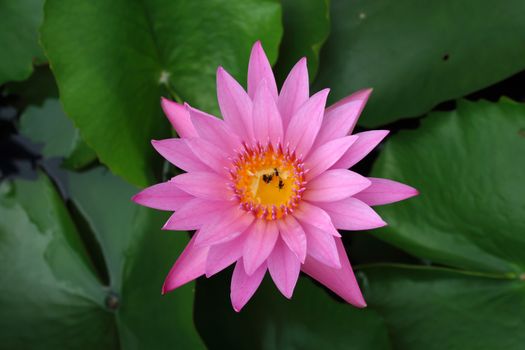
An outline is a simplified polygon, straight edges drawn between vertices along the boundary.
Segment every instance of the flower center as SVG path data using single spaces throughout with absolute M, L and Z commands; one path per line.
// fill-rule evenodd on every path
M 288 150 L 284 151 L 281 145 L 275 148 L 270 143 L 266 146 L 249 147 L 245 143 L 243 151 L 239 152 L 233 162 L 233 171 L 231 169 L 232 187 L 240 203 L 241 208 L 252 213 L 257 217 L 272 220 L 280 219 L 293 211 L 300 201 L 306 185 L 304 167 L 302 160 Z

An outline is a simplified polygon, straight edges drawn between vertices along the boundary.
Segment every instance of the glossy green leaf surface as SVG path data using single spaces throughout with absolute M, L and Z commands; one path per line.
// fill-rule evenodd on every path
M 388 1 L 346 0 L 333 0 L 331 8 L 331 34 L 322 51 L 320 69 L 316 89 L 331 87 L 331 101 L 334 102 L 357 90 L 372 87 L 374 91 L 359 123 L 364 126 L 370 127 L 389 123 L 401 118 L 418 116 L 427 112 L 438 103 L 460 97 L 495 83 L 525 69 L 525 20 L 525 2 L 517 0 L 495 2 L 483 0 L 421 2 L 416 0 Z
M 2 312 L 0 319 L 0 340 L 5 348 L 99 348 L 146 349 L 172 348 L 199 349 L 203 346 L 193 324 L 193 285 L 189 284 L 165 296 L 161 296 L 162 283 L 173 262 L 188 240 L 183 232 L 161 235 L 160 228 L 166 216 L 145 208 L 137 207 L 130 199 L 136 189 L 102 168 L 96 168 L 84 173 L 70 173 L 68 177 L 68 192 L 72 196 L 74 206 L 87 226 L 78 229 L 54 187 L 46 175 L 40 174 L 37 181 L 3 182 L 0 188 L 0 262 L 5 268 L 0 278 L 0 305 Z M 103 256 L 102 267 L 109 272 L 100 274 L 100 266 L 95 267 L 95 247 L 84 244 L 91 233 L 99 244 Z M 109 275 L 109 286 L 105 283 L 103 275 Z
M 319 54 L 322 46 L 328 37 L 330 28 L 329 0 L 282 0 L 284 33 L 282 42 L 280 48 L 278 61 L 276 65 L 276 74 L 278 81 L 283 82 L 291 69 L 300 58 L 307 56 L 310 81 L 314 81 L 319 65 Z
M 0 59 L 0 85 L 6 82 L 23 80 L 29 77 L 33 68 L 33 60 L 42 61 L 44 60 L 43 52 L 38 43 L 38 28 L 42 21 L 43 13 L 43 0 L 0 0 L 0 46 L 1 50 Z
M 277 47 L 282 34 L 280 21 L 281 7 L 275 0 L 216 0 L 203 2 L 178 0 L 116 1 L 94 1 L 83 0 L 72 3 L 59 0 L 49 0 L 45 6 L 45 18 L 42 30 L 42 40 L 56 77 L 66 112 L 75 122 L 85 140 L 96 152 L 101 160 L 116 174 L 136 185 L 144 186 L 152 182 L 160 169 L 160 157 L 155 156 L 149 140 L 169 136 L 170 130 L 160 111 L 160 96 L 167 93 L 205 110 L 216 112 L 215 73 L 217 66 L 222 65 L 243 83 L 246 79 L 246 70 L 251 46 L 257 40 L 261 40 L 272 62 L 276 59 Z
M 230 274 L 226 272 L 207 280 L 201 279 L 197 285 L 195 314 L 197 327 L 209 349 L 359 349 L 376 350 L 390 349 L 387 331 L 383 322 L 376 312 L 370 309 L 357 309 L 332 297 L 321 288 L 306 278 L 300 278 L 291 301 L 281 295 L 267 276 L 252 299 L 239 314 L 232 310 L 229 297 L 229 288 Z
M 47 177 L 41 174 L 36 181 L 3 182 L 0 186 L 0 264 L 3 268 L 0 277 L 0 342 L 5 349 L 37 348 L 41 349 L 72 348 L 110 348 L 116 345 L 113 315 L 104 307 L 105 291 L 92 269 L 75 227 L 60 197 Z
M 525 342 L 525 280 L 496 278 L 480 274 L 460 272 L 444 269 L 419 267 L 415 268 L 378 266 L 363 269 L 361 275 L 365 283 L 365 296 L 370 307 L 380 314 L 388 326 L 390 338 L 394 348 L 407 350 L 418 349 L 436 350 L 447 349 L 470 349 L 485 350 L 500 349 L 517 350 L 522 349 Z
M 78 129 L 75 128 L 72 122 L 65 114 L 60 103 L 57 99 L 47 99 L 41 107 L 31 106 L 26 109 L 20 119 L 20 123 L 19 132 L 34 142 L 43 146 L 42 155 L 47 158 L 56 157 L 61 157 L 66 158 L 66 162 L 75 168 L 80 168 L 92 162 L 96 159 L 96 155 L 85 143 L 80 137 Z
M 393 179 L 412 185 L 420 191 L 420 196 L 395 204 L 377 207 L 378 211 L 390 226 L 376 231 L 377 237 L 386 240 L 415 255 L 437 262 L 472 270 L 508 273 L 522 273 L 525 269 L 525 222 L 523 214 L 525 207 L 525 163 L 522 158 L 525 153 L 525 106 L 509 101 L 494 103 L 484 101 L 474 102 L 460 101 L 457 110 L 450 112 L 436 112 L 423 119 L 419 129 L 401 132 L 388 140 L 372 171 L 373 176 Z

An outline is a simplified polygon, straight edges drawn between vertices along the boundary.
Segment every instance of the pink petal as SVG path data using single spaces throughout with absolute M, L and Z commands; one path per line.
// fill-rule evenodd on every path
M 223 120 L 194 108 L 188 105 L 185 105 L 190 114 L 191 119 L 200 137 L 214 144 L 227 152 L 231 152 L 241 145 L 241 142 L 239 138 Z
M 283 126 L 285 130 L 293 116 L 297 111 L 309 98 L 309 82 L 306 58 L 302 58 L 291 70 L 282 87 L 278 100 L 278 106 L 283 122 Z
M 276 243 L 273 251 L 269 257 L 267 263 L 270 274 L 277 287 L 286 298 L 290 299 L 292 295 L 299 276 L 301 263 L 293 252 L 285 245 L 280 238 Z
M 357 140 L 347 151 L 332 167 L 337 168 L 347 169 L 354 165 L 362 159 L 369 153 L 385 138 L 389 131 L 385 130 L 372 130 L 354 134 L 359 137 Z
M 208 167 L 197 158 L 186 143 L 185 139 L 175 138 L 159 140 L 152 140 L 152 144 L 156 151 L 160 154 L 167 160 L 179 168 L 188 172 L 203 171 L 207 171 Z
M 348 135 L 352 132 L 363 109 L 373 89 L 365 89 L 357 92 L 343 99 L 326 109 L 321 129 L 315 143 L 315 146 L 319 146 L 331 140 Z
M 291 119 L 286 132 L 285 141 L 285 145 L 289 143 L 291 147 L 295 151 L 298 156 L 306 157 L 312 146 L 319 131 L 322 122 L 326 100 L 329 90 L 330 89 L 324 89 L 314 95 L 298 109 Z
M 242 255 L 243 255 L 244 266 L 245 272 L 249 275 L 253 274 L 258 267 L 266 260 L 272 251 L 279 235 L 279 231 L 276 223 L 272 221 L 268 222 L 264 220 L 258 219 L 254 224 L 251 229 L 248 229 Z
M 340 237 L 340 235 L 334 226 L 331 219 L 329 214 L 319 207 L 311 204 L 305 201 L 302 201 L 292 215 L 302 223 L 310 224 L 315 227 L 336 237 Z
M 333 169 L 325 172 L 307 184 L 307 190 L 303 193 L 303 198 L 309 201 L 320 202 L 328 202 L 341 200 L 361 191 L 370 186 L 371 182 L 367 178 L 349 170 L 343 169 Z
M 185 173 L 174 177 L 171 181 L 184 191 L 196 197 L 212 200 L 229 201 L 233 198 L 233 193 L 227 186 L 227 179 L 212 172 L 192 172 L 190 173 Z
M 203 225 L 195 242 L 197 246 L 213 245 L 227 242 L 239 236 L 250 226 L 254 219 L 253 215 L 237 207 L 233 207 L 223 211 L 223 215 L 219 216 L 216 220 L 207 223 Z
M 282 121 L 273 96 L 268 88 L 266 80 L 262 80 L 256 92 L 253 104 L 253 117 L 254 133 L 256 140 L 265 145 L 270 140 L 275 143 L 283 140 L 283 132 Z
M 326 265 L 336 268 L 340 268 L 341 266 L 334 236 L 315 227 L 308 224 L 302 224 L 303 228 L 306 234 L 308 244 L 307 245 L 307 254 Z
M 186 142 L 195 155 L 205 164 L 211 169 L 220 174 L 225 174 L 230 164 L 228 160 L 229 154 L 225 152 L 218 147 L 212 143 L 200 138 L 191 138 L 189 139 L 185 139 Z
M 194 197 L 181 190 L 174 184 L 169 181 L 168 182 L 160 183 L 147 188 L 132 197 L 132 200 L 138 204 L 155 209 L 173 211 L 177 210 Z
M 234 206 L 231 202 L 215 201 L 199 198 L 193 198 L 180 207 L 168 220 L 162 230 L 189 230 L 200 229 L 204 223 L 215 220 L 226 210 Z
M 305 167 L 310 170 L 307 174 L 307 179 L 312 179 L 314 178 L 329 168 L 340 159 L 353 143 L 357 141 L 357 136 L 345 136 L 328 142 L 313 150 L 305 161 Z
M 397 202 L 417 195 L 420 193 L 414 188 L 409 186 L 392 180 L 380 178 L 374 178 L 370 177 L 368 178 L 371 182 L 371 186 L 360 192 L 354 195 L 354 198 L 358 199 L 369 205 L 382 205 Z
M 181 286 L 197 278 L 205 273 L 205 265 L 209 247 L 195 247 L 194 243 L 196 235 L 194 235 L 171 269 L 166 279 L 162 288 L 162 293 L 164 294 Z
M 367 230 L 385 226 L 386 224 L 376 212 L 366 204 L 355 198 L 351 197 L 339 201 L 323 203 L 318 203 L 330 216 L 336 228 L 346 230 Z
M 262 80 L 266 80 L 269 93 L 273 100 L 277 102 L 277 87 L 270 63 L 259 40 L 253 45 L 250 57 L 248 69 L 248 94 L 253 100 L 255 96 L 257 88 Z
M 363 297 L 349 261 L 344 247 L 340 238 L 336 238 L 336 244 L 341 263 L 341 269 L 336 269 L 328 266 L 310 257 L 307 258 L 305 263 L 302 267 L 301 270 L 327 287 L 349 303 L 360 308 L 366 307 L 366 303 Z
M 162 97 L 161 100 L 161 105 L 164 112 L 168 119 L 179 136 L 184 138 L 191 137 L 197 137 L 197 133 L 194 126 L 191 121 L 187 111 L 182 105 L 175 102 Z
M 289 215 L 284 218 L 278 221 L 278 225 L 281 237 L 286 244 L 299 260 L 301 263 L 305 261 L 306 255 L 306 251 L 307 247 L 306 236 L 301 226 L 293 216 Z
M 228 242 L 211 246 L 207 257 L 206 268 L 206 277 L 210 277 L 226 268 L 242 257 L 243 248 L 247 234 L 245 233 L 240 236 Z
M 231 283 L 231 294 L 230 294 L 232 305 L 235 311 L 239 312 L 253 295 L 261 283 L 266 271 L 266 266 L 262 265 L 251 275 L 247 275 L 244 270 L 242 258 L 237 263 L 234 270 Z
M 226 123 L 240 136 L 246 141 L 250 141 L 253 140 L 252 106 L 252 101 L 239 83 L 220 66 L 217 71 L 217 90 L 218 100 L 221 112 Z

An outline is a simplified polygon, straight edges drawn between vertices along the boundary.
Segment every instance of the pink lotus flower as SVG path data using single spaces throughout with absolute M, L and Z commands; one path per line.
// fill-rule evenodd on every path
M 325 109 L 328 88 L 310 96 L 306 58 L 301 59 L 293 68 L 279 93 L 271 67 L 261 45 L 258 41 L 252 49 L 248 70 L 247 92 L 220 66 L 217 72 L 217 93 L 223 120 L 191 107 L 163 99 L 162 107 L 180 137 L 153 142 L 154 148 L 171 163 L 188 172 L 143 190 L 132 199 L 139 204 L 162 210 L 175 211 L 163 228 L 167 230 L 196 230 L 195 234 L 170 271 L 163 287 L 164 294 L 202 275 L 209 277 L 235 263 L 231 286 L 231 299 L 234 310 L 239 311 L 253 295 L 267 271 L 284 296 L 290 299 L 301 270 L 326 286 L 348 302 L 358 307 L 366 306 L 337 229 L 348 230 L 365 230 L 386 225 L 370 206 L 396 202 L 417 194 L 416 189 L 390 180 L 364 177 L 348 169 L 368 154 L 389 132 L 382 130 L 368 131 L 350 135 L 372 90 L 362 90 Z

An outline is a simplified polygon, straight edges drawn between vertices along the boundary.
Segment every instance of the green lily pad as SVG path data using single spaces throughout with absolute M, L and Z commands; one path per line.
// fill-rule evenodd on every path
M 152 151 L 150 139 L 168 137 L 170 130 L 160 110 L 160 97 L 167 92 L 200 108 L 213 112 L 217 111 L 215 87 L 215 70 L 221 64 L 241 81 L 245 81 L 251 45 L 257 40 L 261 40 L 272 62 L 276 60 L 277 46 L 282 34 L 280 4 L 275 0 L 215 0 L 211 1 L 151 0 L 131 3 L 125 0 L 96 2 L 83 0 L 71 3 L 60 0 L 48 0 L 45 5 L 45 17 L 42 29 L 42 41 L 55 74 L 66 113 L 73 119 L 82 136 L 114 173 L 132 183 L 143 187 L 152 182 L 161 170 L 161 158 Z
M 47 99 L 41 107 L 33 106 L 28 107 L 21 116 L 20 123 L 20 133 L 36 143 L 43 144 L 42 155 L 47 158 L 56 157 L 61 157 L 66 158 L 65 162 L 73 168 L 81 168 L 91 163 L 96 160 L 96 154 L 85 143 L 80 137 L 78 129 L 75 128 L 71 120 L 65 115 L 58 99 Z
M 232 310 L 229 297 L 229 287 L 230 275 L 223 272 L 222 275 L 198 282 L 195 309 L 196 325 L 208 348 L 213 349 L 350 349 L 384 350 L 391 349 L 386 328 L 382 320 L 375 311 L 368 309 L 358 309 L 335 299 L 306 278 L 300 278 L 291 300 L 284 298 L 277 290 L 267 276 L 252 299 L 239 314 Z
M 310 81 L 313 81 L 316 75 L 319 63 L 319 54 L 322 46 L 328 37 L 330 28 L 329 0 L 305 0 L 301 1 L 293 0 L 282 0 L 284 33 L 276 66 L 276 74 L 278 81 L 283 82 L 292 68 L 299 59 L 306 56 L 308 60 L 308 68 Z
M 0 57 L 0 85 L 9 81 L 18 81 L 23 80 L 29 77 L 33 69 L 33 60 L 40 62 L 45 61 L 45 57 L 38 43 L 38 28 L 42 22 L 43 12 L 43 0 L 0 0 L 0 46 L 2 50 Z
M 376 236 L 393 244 L 415 255 L 437 262 L 470 270 L 517 274 L 525 272 L 525 219 L 525 161 L 525 105 L 504 101 L 497 103 L 460 101 L 457 110 L 450 112 L 436 112 L 423 119 L 419 129 L 401 132 L 391 137 L 374 165 L 372 175 L 397 180 L 415 187 L 421 192 L 419 196 L 403 202 L 376 208 L 389 226 L 375 231 Z
M 392 122 L 401 118 L 422 115 L 441 102 L 460 97 L 486 87 L 525 69 L 525 23 L 524 19 L 525 3 L 521 0 L 499 1 L 476 0 L 458 1 L 453 0 L 424 2 L 413 0 L 390 1 L 386 0 L 371 1 L 363 0 L 348 1 L 333 0 L 331 11 L 331 34 L 322 51 L 317 89 L 330 87 L 333 102 L 357 90 L 370 87 L 375 89 L 360 121 L 361 125 L 371 127 Z
M 86 224 L 75 226 L 65 206 L 48 178 L 41 174 L 36 182 L 19 181 L 3 183 L 0 187 L 0 262 L 3 270 L 0 276 L 0 308 L 10 316 L 0 318 L 0 340 L 5 348 L 96 348 L 151 349 L 172 348 L 197 349 L 204 348 L 192 322 L 193 286 L 189 284 L 166 296 L 161 296 L 162 282 L 171 265 L 189 239 L 182 233 L 161 234 L 159 228 L 166 217 L 158 212 L 137 206 L 129 200 L 137 190 L 100 167 L 84 173 L 70 173 L 68 177 L 68 190 L 77 213 Z M 91 233 L 102 252 L 102 268 L 108 272 L 100 274 L 95 248 L 86 244 Z M 109 275 L 109 282 L 104 280 Z
M 425 267 L 377 266 L 363 269 L 361 275 L 364 281 L 366 299 L 370 306 L 382 316 L 388 327 L 390 338 L 394 348 L 410 350 L 415 349 L 437 350 L 446 349 L 468 349 L 487 350 L 500 349 L 517 350 L 522 349 L 525 342 L 525 315 L 525 280 L 492 277 L 488 275 Z
M 2 183 L 0 187 L 0 264 L 0 309 L 3 315 L 0 319 L 0 342 L 5 349 L 23 349 L 37 346 L 41 349 L 72 348 L 110 348 L 116 346 L 115 328 L 112 314 L 105 307 L 106 291 L 101 285 L 92 267 L 79 239 L 78 233 L 61 199 L 46 176 L 40 174 L 36 182 L 20 181 Z

